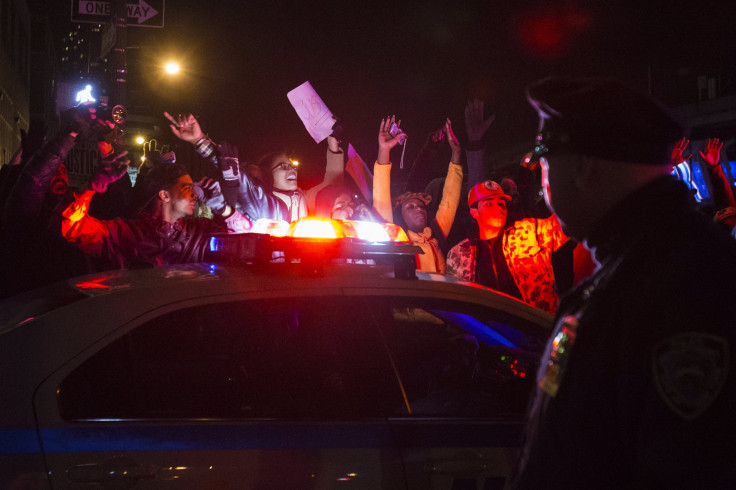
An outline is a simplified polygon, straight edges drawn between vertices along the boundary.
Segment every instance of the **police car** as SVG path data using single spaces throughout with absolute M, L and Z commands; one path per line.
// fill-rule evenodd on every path
M 520 442 L 526 401 L 551 320 L 547 314 L 499 293 L 438 274 L 414 273 L 415 251 L 401 231 L 386 225 L 383 237 L 364 237 L 357 229 L 364 225 L 319 223 L 332 238 L 314 238 L 293 224 L 287 231 L 268 224 L 271 234 L 212 238 L 213 262 L 88 275 L 11 298 L 0 303 L 0 488 L 273 489 L 330 488 L 343 489 L 404 489 L 501 488 L 514 462 Z

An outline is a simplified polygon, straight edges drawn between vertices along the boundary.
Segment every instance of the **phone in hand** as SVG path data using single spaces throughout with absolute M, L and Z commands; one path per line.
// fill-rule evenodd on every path
M 407 138 L 407 134 L 403 133 L 399 126 L 394 122 L 395 123 L 392 123 L 388 131 L 389 133 L 392 137 L 396 137 L 397 135 L 401 135 L 398 142 L 401 146 L 402 145 L 404 144 Z

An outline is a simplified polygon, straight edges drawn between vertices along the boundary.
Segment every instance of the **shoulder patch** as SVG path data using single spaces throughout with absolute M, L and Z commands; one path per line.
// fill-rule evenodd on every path
M 652 365 L 654 383 L 661 399 L 676 415 L 687 420 L 693 420 L 703 413 L 716 399 L 726 380 L 729 362 L 729 345 L 725 338 L 701 332 L 687 332 L 670 337 L 654 346 Z

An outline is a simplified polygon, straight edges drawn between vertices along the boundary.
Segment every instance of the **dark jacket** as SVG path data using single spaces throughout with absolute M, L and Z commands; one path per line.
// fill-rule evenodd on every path
M 254 222 L 258 219 L 265 218 L 290 221 L 286 205 L 269 191 L 264 189 L 264 185 L 256 179 L 250 177 L 242 166 L 239 168 L 237 184 L 220 179 L 223 192 L 228 202 L 235 207 L 241 213 L 246 216 Z M 211 140 L 207 139 L 194 149 L 217 170 L 217 174 L 221 176 L 221 164 L 222 158 L 216 146 Z
M 57 209 L 72 201 L 71 191 L 65 195 L 56 195 L 48 192 L 52 180 L 75 142 L 73 137 L 63 134 L 45 144 L 24 166 L 8 197 L 3 214 L 3 229 L 0 235 L 0 277 L 4 278 L 0 286 L 0 298 L 88 272 L 84 255 L 64 241 L 58 231 L 59 222 Z
M 61 232 L 64 237 L 85 253 L 103 260 L 109 267 L 126 268 L 134 268 L 144 266 L 156 266 L 205 261 L 209 250 L 209 240 L 214 233 L 239 232 L 239 223 L 245 219 L 241 214 L 237 213 L 224 220 L 217 216 L 215 220 L 205 218 L 181 219 L 172 224 L 144 212 L 140 219 L 130 220 L 123 219 L 99 220 L 86 214 L 93 193 L 89 190 L 78 197 L 63 213 Z
M 600 222 L 588 242 L 602 267 L 561 302 L 554 331 L 540 364 L 536 394 L 531 405 L 525 444 L 511 488 L 706 488 L 711 489 L 732 488 L 736 479 L 736 444 L 732 441 L 736 430 L 736 374 L 734 367 L 736 336 L 736 241 L 691 208 L 687 187 L 667 176 L 635 192 Z

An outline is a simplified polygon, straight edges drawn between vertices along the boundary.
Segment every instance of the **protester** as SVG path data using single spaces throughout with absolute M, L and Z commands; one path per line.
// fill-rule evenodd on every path
M 536 152 L 541 153 L 545 199 L 568 235 L 588 243 L 601 267 L 561 302 L 553 331 L 541 361 L 536 390 L 530 408 L 523 450 L 510 486 L 515 489 L 596 488 L 732 488 L 736 477 L 736 445 L 732 444 L 736 426 L 736 375 L 733 361 L 736 307 L 736 243 L 710 220 L 693 209 L 688 188 L 671 175 L 670 151 L 683 134 L 682 128 L 657 101 L 610 81 L 554 78 L 541 81 L 527 88 L 528 99 L 541 118 Z
M 226 204 L 217 182 L 205 182 L 202 187 L 210 194 L 206 196 L 206 204 L 212 208 L 218 220 L 210 220 L 205 218 L 189 219 L 194 211 L 196 198 L 194 190 L 194 184 L 185 167 L 179 163 L 155 166 L 146 176 L 145 185 L 149 201 L 140 218 L 135 220 L 120 219 L 108 220 L 97 220 L 87 214 L 88 205 L 95 192 L 104 192 L 103 188 L 84 189 L 64 212 L 61 230 L 64 237 L 86 253 L 104 259 L 122 268 L 132 268 L 144 265 L 152 266 L 205 261 L 211 235 L 220 232 L 242 233 L 248 231 L 252 224 L 246 217 Z M 110 170 L 109 180 L 113 181 L 127 171 L 127 162 L 121 163 Z
M 558 301 L 558 296 L 554 286 L 555 279 L 551 261 L 552 253 L 566 243 L 568 238 L 562 231 L 555 216 L 544 219 L 533 218 L 507 223 L 507 203 L 512 199 L 497 182 L 488 180 L 474 186 L 467 197 L 471 216 L 478 222 L 480 236 L 467 239 L 455 246 L 447 255 L 447 273 L 468 281 L 475 282 L 503 292 L 551 313 L 555 311 Z
M 449 165 L 441 202 L 436 213 L 431 219 L 426 211 L 431 197 L 423 192 L 405 192 L 395 200 L 392 210 L 390 195 L 390 181 L 391 163 L 389 158 L 391 149 L 398 144 L 404 133 L 399 131 L 394 137 L 388 132 L 395 122 L 395 116 L 381 120 L 378 139 L 379 144 L 378 157 L 374 166 L 373 205 L 379 216 L 386 221 L 397 223 L 405 229 L 410 240 L 425 252 L 417 257 L 417 271 L 445 273 L 445 259 L 438 240 L 444 240 L 452 227 L 459 201 L 462 182 L 462 167 L 456 162 L 460 161 L 460 146 L 452 130 L 450 119 L 446 121 L 444 128 L 445 137 L 452 151 L 452 158 Z
M 110 131 L 112 123 L 96 117 L 96 108 L 91 103 L 68 109 L 61 114 L 61 129 L 58 135 L 38 149 L 34 146 L 44 140 L 40 129 L 30 129 L 28 138 L 24 139 L 23 153 L 31 156 L 26 163 L 17 166 L 20 172 L 8 194 L 2 220 L 4 224 L 0 238 L 0 277 L 5 278 L 0 284 L 0 296 L 7 296 L 86 273 L 89 268 L 84 256 L 60 238 L 58 212 L 73 199 L 64 162 L 78 137 L 97 139 L 101 134 Z M 103 162 L 91 181 L 96 185 L 105 179 L 104 169 L 107 162 Z
M 342 186 L 344 174 L 344 153 L 340 147 L 336 138 L 328 135 L 327 140 L 328 146 L 326 156 L 326 164 L 324 177 L 321 183 L 305 191 L 298 187 L 298 168 L 284 151 L 278 151 L 265 155 L 259 160 L 258 165 L 261 169 L 264 185 L 277 197 L 282 201 L 288 210 L 287 215 L 287 221 L 294 221 L 299 218 L 315 214 L 317 193 L 329 185 Z
M 179 115 L 176 119 L 167 113 L 163 113 L 171 123 L 170 127 L 172 132 L 176 137 L 193 145 L 199 154 L 210 162 L 220 176 L 221 188 L 227 202 L 245 216 L 252 221 L 262 218 L 281 220 L 288 220 L 289 215 L 287 207 L 279 199 L 266 189 L 260 180 L 252 178 L 252 174 L 241 169 L 237 147 L 226 142 L 216 145 L 209 137 L 205 136 L 196 118 L 191 114 L 185 116 Z
M 325 187 L 317 193 L 315 205 L 315 216 L 320 217 L 345 220 L 372 221 L 380 221 L 373 211 L 370 205 L 351 192 L 346 187 L 330 185 Z
M 724 143 L 717 138 L 712 138 L 707 140 L 705 148 L 705 153 L 701 150 L 699 153 L 705 165 L 701 165 L 701 169 L 703 169 L 708 176 L 711 183 L 713 202 L 717 209 L 736 206 L 736 199 L 734 199 L 733 189 L 727 178 L 723 169 L 720 163 L 720 153 Z M 687 161 L 691 158 L 691 154 L 685 154 L 686 149 L 690 142 L 687 138 L 682 138 L 674 147 L 671 153 L 670 163 L 674 166 Z
M 9 164 L 0 166 L 0 231 L 2 228 L 2 212 L 5 208 L 5 204 L 6 200 L 19 177 L 22 170 L 26 164 L 37 151 L 45 144 L 48 129 L 40 120 L 34 119 L 30 122 L 28 132 L 20 128 L 21 146 L 10 160 Z

